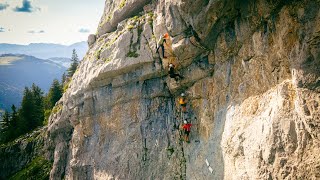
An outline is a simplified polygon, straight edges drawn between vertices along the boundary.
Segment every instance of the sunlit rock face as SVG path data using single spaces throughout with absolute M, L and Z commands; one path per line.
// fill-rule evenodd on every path
M 59 110 L 56 114 L 51 115 L 47 134 L 50 157 L 54 162 L 50 179 L 236 179 L 320 179 L 320 146 L 319 142 L 320 104 L 320 1 L 261 1 L 219 0 L 212 1 L 194 0 L 161 0 L 157 1 L 137 0 L 117 1 L 107 0 L 105 9 L 95 40 L 90 41 L 90 48 L 74 76 L 67 91 L 56 105 Z M 184 78 L 177 82 L 169 77 L 167 71 L 167 60 L 161 61 L 156 51 L 156 41 L 165 32 L 169 33 L 172 41 L 173 59 L 178 71 Z M 182 141 L 181 135 L 174 125 L 181 125 L 183 119 L 187 119 L 193 124 L 189 144 Z M 177 100 L 181 92 L 186 93 L 188 101 L 186 114 L 181 113 Z

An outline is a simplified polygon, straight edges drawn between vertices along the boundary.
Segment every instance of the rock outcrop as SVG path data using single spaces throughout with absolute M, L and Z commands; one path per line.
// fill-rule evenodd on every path
M 67 91 L 57 104 L 59 111 L 51 116 L 48 129 L 48 144 L 54 164 L 50 174 L 51 179 L 242 179 L 320 179 L 320 142 L 319 138 L 320 114 L 320 1 L 262 1 L 218 0 L 213 1 L 193 0 L 161 0 L 157 1 L 137 0 L 117 1 L 107 0 L 105 10 L 97 36 L 72 79 Z M 156 39 L 166 32 L 171 34 L 177 70 L 185 78 L 178 82 L 167 77 L 167 68 L 156 53 Z M 181 135 L 175 127 L 181 124 L 183 119 L 188 119 L 193 125 L 191 132 L 191 144 L 180 141 Z M 188 100 L 187 114 L 181 114 L 177 99 L 181 92 L 186 92 Z

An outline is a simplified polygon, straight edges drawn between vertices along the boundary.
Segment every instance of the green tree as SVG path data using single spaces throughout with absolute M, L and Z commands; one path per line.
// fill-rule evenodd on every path
M 3 120 L 1 125 L 2 129 L 8 129 L 10 121 L 10 113 L 7 111 L 5 111 L 3 116 Z
M 61 80 L 61 84 L 62 88 L 65 82 L 66 82 L 67 78 L 65 73 L 63 73 Z
M 25 87 L 23 98 L 21 104 L 21 108 L 18 110 L 13 104 L 11 108 L 12 112 L 11 116 L 8 112 L 5 112 L 2 125 L 1 132 L 1 142 L 4 143 L 12 140 L 26 133 L 31 131 L 40 126 L 43 125 L 44 119 L 44 102 L 43 91 L 37 86 L 34 83 L 31 88 Z
M 47 95 L 44 99 L 45 103 L 45 107 L 44 118 L 46 124 L 48 120 L 51 113 L 52 109 L 55 105 L 56 102 L 62 97 L 63 91 L 62 86 L 57 79 L 54 79 Z
M 3 115 L 3 119 L 1 123 L 1 143 L 7 142 L 8 138 L 9 138 L 8 135 L 10 123 L 10 113 L 7 111 L 5 111 Z
M 44 118 L 44 102 L 43 93 L 41 89 L 37 86 L 34 83 L 31 88 L 30 90 L 27 86 L 24 91 L 24 95 L 22 100 L 21 107 L 19 113 L 19 121 L 18 125 L 21 133 L 25 133 L 30 131 L 43 124 Z
M 76 70 L 79 64 L 79 61 L 78 56 L 75 49 L 73 49 L 71 60 L 72 61 L 71 65 L 68 70 L 68 77 L 72 77 Z
M 17 130 L 18 117 L 17 113 L 16 108 L 13 104 L 11 108 L 12 109 L 12 113 L 11 114 L 7 111 L 5 111 L 3 118 L 3 120 L 1 126 L 1 142 L 4 143 L 12 140 L 18 136 L 19 134 L 19 132 Z
M 15 106 L 13 105 L 12 104 L 11 109 L 12 111 L 10 121 L 8 127 L 8 131 L 7 136 L 8 136 L 7 140 L 10 141 L 14 139 L 19 136 L 19 133 L 17 133 L 18 127 L 18 123 L 19 119 L 17 111 Z
M 44 94 L 40 87 L 39 87 L 34 84 L 33 84 L 31 88 L 32 90 L 32 94 L 34 103 L 33 116 L 33 120 L 32 120 L 35 125 L 35 126 L 31 128 L 35 128 L 39 126 L 43 125 L 44 117 L 44 99 L 43 94 Z
M 11 108 L 12 112 L 11 119 L 11 125 L 13 128 L 17 128 L 18 124 L 18 117 L 19 119 L 18 115 L 17 110 L 15 105 L 12 105 Z
M 54 79 L 52 84 L 49 90 L 48 95 L 49 107 L 47 108 L 52 109 L 57 101 L 61 98 L 63 93 L 62 88 L 62 86 L 57 79 Z
M 29 130 L 36 126 L 33 119 L 33 111 L 35 107 L 34 102 L 32 91 L 27 87 L 25 87 L 23 98 L 21 103 L 21 107 L 19 110 L 19 120 L 18 124 L 19 128 L 19 132 L 23 134 L 24 133 L 28 132 L 28 130 Z

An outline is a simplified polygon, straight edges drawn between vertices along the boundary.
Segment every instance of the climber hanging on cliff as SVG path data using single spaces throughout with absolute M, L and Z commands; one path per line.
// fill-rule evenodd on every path
M 174 70 L 175 66 L 171 63 L 169 65 L 168 71 L 170 78 L 174 78 L 177 82 L 178 80 L 183 78 L 184 77 L 179 74 L 175 73 L 175 68 Z
M 184 131 L 184 136 L 185 134 L 184 138 L 185 142 L 186 142 L 190 143 L 189 138 L 189 136 L 191 129 L 192 124 L 187 122 L 187 120 L 185 120 L 183 126 L 182 127 Z
M 186 112 L 186 107 L 187 103 L 186 98 L 184 93 L 181 93 L 181 96 L 179 98 L 179 103 L 181 107 L 182 111 L 182 112 Z
M 166 43 L 166 41 L 169 37 L 169 35 L 170 34 L 166 33 L 162 36 L 161 36 L 157 44 L 157 48 L 156 52 L 159 53 L 160 56 L 159 48 L 160 50 L 160 47 L 162 52 L 161 55 L 162 53 L 162 58 L 168 58 L 165 56 L 165 52 L 164 43 Z

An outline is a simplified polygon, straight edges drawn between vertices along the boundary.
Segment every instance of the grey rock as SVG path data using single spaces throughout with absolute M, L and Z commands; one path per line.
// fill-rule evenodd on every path
M 91 33 L 88 37 L 88 44 L 89 48 L 94 42 L 95 44 L 96 39 L 96 35 L 92 34 Z
M 98 36 L 101 36 L 106 33 L 109 33 L 116 30 L 118 23 L 128 18 L 138 15 L 139 12 L 143 11 L 143 7 L 148 4 L 151 0 L 126 0 L 122 1 L 115 1 L 112 9 L 107 9 L 109 10 L 105 13 L 110 15 L 106 16 L 103 16 L 107 18 L 107 21 L 105 18 L 101 20 L 101 27 L 98 28 Z M 124 1 L 125 3 L 122 8 L 121 2 L 122 3 L 123 3 Z M 112 1 L 111 4 L 113 3 Z

